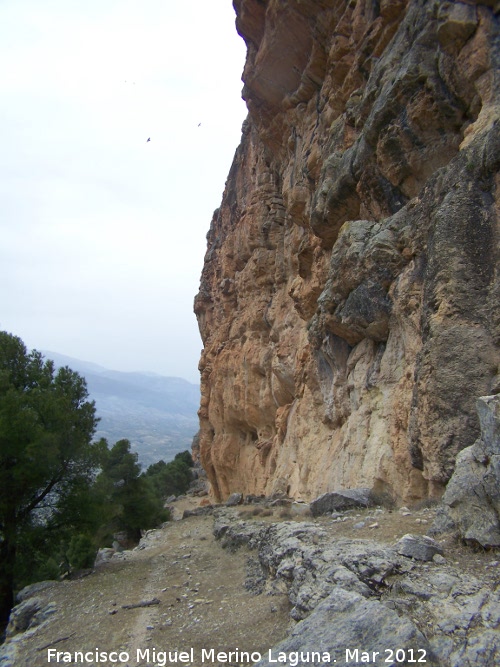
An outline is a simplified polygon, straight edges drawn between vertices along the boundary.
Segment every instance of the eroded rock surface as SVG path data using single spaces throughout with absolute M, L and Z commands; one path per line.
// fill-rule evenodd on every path
M 353 665 L 382 664 L 391 656 L 384 651 L 398 646 L 407 652 L 397 661 L 410 665 L 413 659 L 425 657 L 426 664 L 441 667 L 494 667 L 500 659 L 500 596 L 498 590 L 498 561 L 492 561 L 490 571 L 482 571 L 479 579 L 442 557 L 427 562 L 427 547 L 437 547 L 436 554 L 443 550 L 433 541 L 425 537 L 406 535 L 393 545 L 365 539 L 332 538 L 327 524 L 285 522 L 269 525 L 240 520 L 226 511 L 219 511 L 213 531 L 226 548 L 235 549 L 244 545 L 256 551 L 258 557 L 250 562 L 249 575 L 255 593 L 273 594 L 286 591 L 292 604 L 291 617 L 298 621 L 290 636 L 273 648 L 274 660 L 278 653 L 326 651 L 341 664 L 347 663 L 346 648 L 364 647 L 357 657 L 348 662 Z M 258 667 L 266 667 L 272 663 L 265 658 Z M 322 660 L 310 660 L 313 665 L 322 665 Z M 257 564 L 260 568 L 260 577 L 255 575 Z M 376 660 L 371 657 L 378 651 Z
M 479 544 L 483 547 L 500 547 L 500 395 L 480 397 L 477 403 L 477 408 L 481 429 L 481 435 L 473 445 L 462 450 L 457 458 L 456 468 L 443 497 L 438 517 L 433 528 L 434 533 L 441 533 L 455 529 L 463 540 Z
M 444 2 L 417 0 L 294 0 L 290 2 L 235 0 L 237 28 L 248 46 L 243 92 L 249 111 L 221 203 L 212 220 L 201 284 L 194 306 L 205 346 L 200 364 L 202 383 L 200 457 L 217 499 L 224 500 L 233 492 L 257 494 L 279 492 L 307 501 L 327 491 L 363 486 L 408 502 L 441 494 L 453 471 L 457 453 L 478 438 L 475 398 L 499 390 L 500 290 L 499 265 L 500 59 L 498 2 Z

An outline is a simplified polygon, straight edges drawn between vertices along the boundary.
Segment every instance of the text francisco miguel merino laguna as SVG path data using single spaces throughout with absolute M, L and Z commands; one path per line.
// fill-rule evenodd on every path
M 383 651 L 365 651 L 359 648 L 346 648 L 344 653 L 337 658 L 326 651 L 299 651 L 285 652 L 270 648 L 266 657 L 269 663 L 276 663 L 277 667 L 284 664 L 290 667 L 296 667 L 304 663 L 339 664 L 365 664 L 378 665 L 400 663 L 409 663 L 422 664 L 426 663 L 426 651 L 422 649 L 387 649 Z M 59 651 L 50 647 L 47 651 L 47 663 L 77 664 L 102 663 L 109 665 L 130 665 L 131 657 L 127 651 L 102 651 L 98 648 L 91 651 Z M 195 663 L 195 649 L 191 648 L 186 651 L 169 651 L 146 648 L 136 650 L 135 660 L 137 664 L 142 664 L 142 661 L 151 662 L 157 667 L 165 667 L 170 664 Z M 245 663 L 252 664 L 260 661 L 264 657 L 258 652 L 241 651 L 237 648 L 233 651 L 224 652 L 213 649 L 201 649 L 201 654 L 196 657 L 200 663 Z

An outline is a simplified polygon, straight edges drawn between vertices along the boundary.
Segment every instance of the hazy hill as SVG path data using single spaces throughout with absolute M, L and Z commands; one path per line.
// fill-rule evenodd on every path
M 83 375 L 86 379 L 90 396 L 96 403 L 97 414 L 100 418 L 96 437 L 105 437 L 111 445 L 121 438 L 128 438 L 139 455 L 139 459 L 144 467 L 161 459 L 171 460 L 177 452 L 190 448 L 192 439 L 198 429 L 199 386 L 177 377 L 168 377 L 152 373 L 114 371 L 90 362 L 77 359 L 49 351 L 42 351 L 46 358 L 53 360 L 57 367 L 66 365 Z

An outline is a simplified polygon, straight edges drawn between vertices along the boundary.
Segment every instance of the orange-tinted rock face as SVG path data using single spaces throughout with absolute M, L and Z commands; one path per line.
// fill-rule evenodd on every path
M 440 494 L 453 469 L 457 452 L 474 441 L 478 431 L 474 399 L 499 390 L 500 294 L 499 274 L 500 136 L 500 19 L 496 2 L 425 2 L 421 0 L 235 0 L 237 27 L 248 47 L 243 94 L 250 109 L 220 207 L 213 216 L 199 294 L 194 303 L 204 344 L 201 362 L 200 455 L 216 497 L 225 498 L 230 492 L 257 493 L 286 492 L 304 500 L 338 488 L 370 486 L 407 502 Z

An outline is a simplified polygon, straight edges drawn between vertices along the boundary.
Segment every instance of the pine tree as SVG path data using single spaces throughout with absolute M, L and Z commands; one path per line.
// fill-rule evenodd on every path
M 97 462 L 97 452 L 91 441 L 97 422 L 94 403 L 89 401 L 85 379 L 67 367 L 55 371 L 53 362 L 44 360 L 43 356 L 35 350 L 28 352 L 21 339 L 6 332 L 0 332 L 0 628 L 6 624 L 13 601 L 17 570 L 21 561 L 25 570 L 30 556 L 20 546 L 29 542 L 30 531 L 34 535 L 62 523 L 72 522 L 75 529 L 86 520 L 78 508 L 82 506 L 77 500 L 90 485 Z

